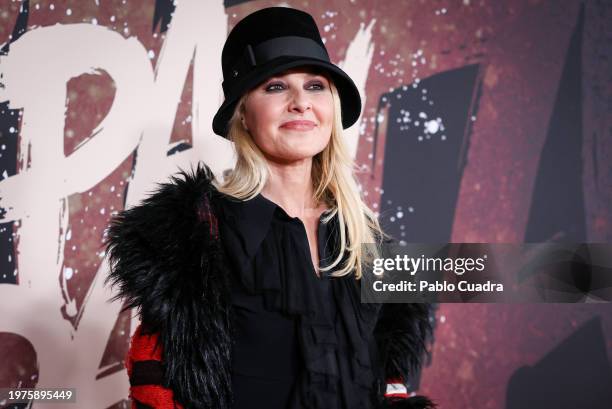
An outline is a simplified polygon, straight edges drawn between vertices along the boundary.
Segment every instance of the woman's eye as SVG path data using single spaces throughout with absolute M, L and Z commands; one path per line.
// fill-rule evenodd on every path
M 308 88 L 316 90 L 321 90 L 325 89 L 325 87 L 323 83 L 319 82 L 317 82 L 309 84 Z
M 275 91 L 284 89 L 284 85 L 281 83 L 273 83 L 266 86 L 265 90 L 268 91 Z

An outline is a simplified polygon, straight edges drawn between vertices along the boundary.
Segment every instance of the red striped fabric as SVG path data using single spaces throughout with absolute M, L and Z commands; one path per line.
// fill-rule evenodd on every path
M 183 409 L 182 405 L 174 401 L 174 395 L 172 390 L 162 386 L 161 370 L 161 346 L 155 346 L 158 339 L 157 334 L 143 334 L 142 325 L 139 325 L 131 339 L 130 346 L 126 359 L 126 367 L 131 384 L 130 389 L 131 409 Z M 155 366 L 155 362 L 160 362 L 159 366 Z

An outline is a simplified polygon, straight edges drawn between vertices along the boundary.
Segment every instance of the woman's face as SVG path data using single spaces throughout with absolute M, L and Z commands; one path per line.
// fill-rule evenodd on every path
M 322 75 L 304 67 L 289 70 L 269 78 L 249 92 L 244 104 L 243 123 L 257 145 L 267 158 L 275 161 L 286 163 L 313 157 L 326 147 L 331 136 L 334 110 L 329 81 Z

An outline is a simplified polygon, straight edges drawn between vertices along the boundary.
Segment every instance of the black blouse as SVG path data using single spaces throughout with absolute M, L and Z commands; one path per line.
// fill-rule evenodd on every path
M 235 401 L 234 409 L 261 407 L 272 409 L 278 408 L 355 409 L 372 407 L 377 353 L 372 333 L 377 313 L 376 306 L 360 303 L 359 283 L 352 274 L 338 278 L 329 276 L 329 272 L 323 272 L 320 279 L 316 274 L 312 262 L 305 228 L 299 217 L 291 217 L 278 205 L 260 194 L 251 200 L 241 201 L 221 194 L 219 233 L 234 272 L 232 279 L 232 303 L 234 311 L 235 343 L 232 352 L 232 378 Z M 318 228 L 318 252 L 321 265 L 326 266 L 331 263 L 339 242 L 337 214 L 327 223 L 322 222 L 329 210 L 320 216 Z

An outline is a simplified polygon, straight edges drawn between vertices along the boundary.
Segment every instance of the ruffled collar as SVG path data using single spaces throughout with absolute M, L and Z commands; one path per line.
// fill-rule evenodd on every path
M 259 194 L 247 201 L 242 201 L 224 194 L 220 194 L 223 204 L 221 210 L 224 214 L 224 219 L 232 224 L 232 226 L 239 234 L 244 252 L 250 258 L 254 257 L 269 231 L 275 213 L 283 219 L 290 221 L 299 221 L 298 217 L 290 217 L 283 208 L 259 193 Z M 326 249 L 332 250 L 335 243 L 325 239 L 323 243 L 319 240 L 319 250 L 320 262 L 324 263 L 326 258 L 325 255 L 330 253 Z M 329 225 L 322 225 L 326 229 L 318 231 L 318 239 L 327 238 L 327 227 L 334 229 L 335 227 L 336 218 L 332 218 Z M 321 214 L 319 220 L 333 210 L 329 209 Z M 320 249 L 322 245 L 324 249 Z

